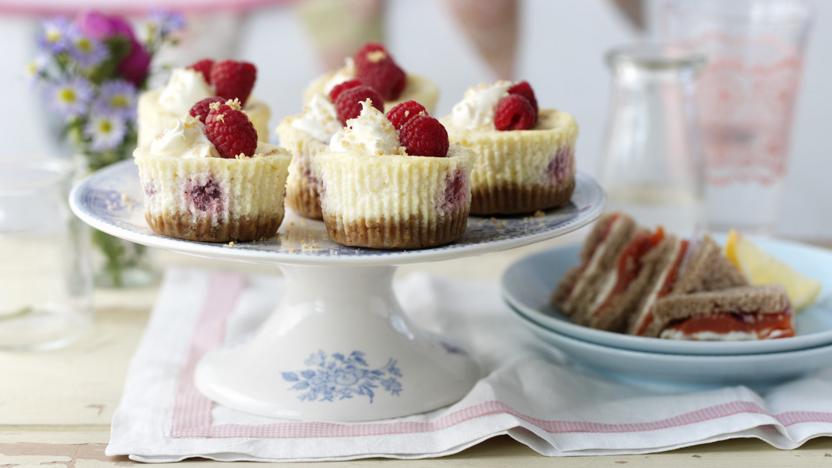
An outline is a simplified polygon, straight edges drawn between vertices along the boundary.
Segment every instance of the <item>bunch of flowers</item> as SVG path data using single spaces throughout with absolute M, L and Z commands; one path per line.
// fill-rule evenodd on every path
M 154 56 L 164 45 L 176 42 L 177 34 L 185 25 L 182 15 L 166 12 L 154 12 L 147 16 L 136 31 L 125 18 L 87 11 L 74 19 L 56 18 L 45 22 L 39 40 L 39 53 L 29 69 L 35 85 L 59 122 L 62 136 L 85 158 L 86 169 L 93 171 L 129 157 L 136 144 L 136 106 L 138 93 L 145 88 Z M 96 272 L 96 281 L 101 285 L 121 287 L 126 283 L 126 271 L 145 271 L 143 276 L 151 275 L 143 247 L 110 236 L 100 231 L 93 231 L 92 240 L 104 260 Z
M 184 18 L 179 14 L 167 12 L 154 12 L 147 16 L 137 31 L 122 17 L 106 15 L 98 12 L 86 12 L 74 19 L 56 18 L 45 22 L 39 40 L 39 53 L 29 70 L 46 103 L 63 119 L 61 125 L 63 133 L 75 149 L 86 156 L 89 169 L 94 170 L 128 157 L 136 143 L 136 107 L 137 95 L 146 85 L 153 56 L 166 44 L 175 42 L 177 33 L 184 28 Z

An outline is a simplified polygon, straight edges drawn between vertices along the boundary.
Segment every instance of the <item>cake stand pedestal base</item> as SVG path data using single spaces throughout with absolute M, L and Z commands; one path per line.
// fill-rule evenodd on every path
M 250 341 L 237 347 L 208 352 L 198 365 L 195 376 L 198 389 L 211 399 L 227 407 L 262 416 L 308 420 L 353 421 L 384 419 L 421 413 L 452 404 L 464 397 L 480 377 L 477 367 L 465 352 L 441 338 L 415 328 L 405 317 L 392 289 L 394 266 L 371 266 L 361 267 L 280 265 L 286 280 L 280 305 Z

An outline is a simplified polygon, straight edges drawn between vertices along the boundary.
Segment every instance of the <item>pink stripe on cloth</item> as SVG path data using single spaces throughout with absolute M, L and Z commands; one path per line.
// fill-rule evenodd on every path
M 832 413 L 827 412 L 807 411 L 790 411 L 777 414 L 775 417 L 785 426 L 789 426 L 804 423 L 832 423 Z
M 207 291 L 199 318 L 192 337 L 190 349 L 185 365 L 180 373 L 174 404 L 171 429 L 171 437 L 187 437 L 196 429 L 209 428 L 212 424 L 211 412 L 212 402 L 197 390 L 194 383 L 194 372 L 197 364 L 203 355 L 223 342 L 227 316 L 234 308 L 245 286 L 245 276 L 237 273 L 215 273 L 208 278 Z
M 290 421 L 256 425 L 225 424 L 212 425 L 212 402 L 196 389 L 193 378 L 195 366 L 206 352 L 222 344 L 226 319 L 233 310 L 244 287 L 244 278 L 239 275 L 212 275 L 202 312 L 194 331 L 188 359 L 180 374 L 172 418 L 171 437 L 178 438 L 332 438 L 414 434 L 440 431 L 482 417 L 501 415 L 511 415 L 550 433 L 626 433 L 655 431 L 676 428 L 741 414 L 769 414 L 755 402 L 739 400 L 710 406 L 663 419 L 630 423 L 604 423 L 588 421 L 548 420 L 533 417 L 520 412 L 500 401 L 495 400 L 479 403 L 454 411 L 430 421 L 399 421 L 344 424 L 325 422 Z M 815 422 L 832 422 L 832 412 L 786 412 L 771 416 L 785 426 Z
M 480 417 L 505 414 L 514 416 L 538 427 L 550 433 L 615 433 L 646 432 L 678 427 L 744 413 L 765 414 L 764 410 L 754 403 L 743 401 L 737 401 L 705 408 L 670 418 L 648 422 L 615 424 L 580 421 L 546 420 L 532 417 L 519 412 L 500 401 L 488 401 L 458 410 L 431 421 L 407 421 L 384 423 L 343 424 L 322 422 L 287 422 L 259 425 L 240 425 L 230 424 L 213 426 L 203 429 L 200 435 L 204 437 L 229 438 L 316 438 L 327 437 L 332 438 L 413 434 L 439 431 Z

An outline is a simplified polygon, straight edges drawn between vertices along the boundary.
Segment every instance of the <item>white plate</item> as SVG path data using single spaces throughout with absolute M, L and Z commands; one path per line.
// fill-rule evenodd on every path
M 683 386 L 705 386 L 743 384 L 771 384 L 818 370 L 832 365 L 832 345 L 785 352 L 747 355 L 685 355 L 642 352 L 601 345 L 577 339 L 557 333 L 527 318 L 509 306 L 519 320 L 547 344 L 566 354 L 574 362 L 613 378 L 638 383 L 642 385 Z
M 471 217 L 464 237 L 453 244 L 435 248 L 407 251 L 388 251 L 347 247 L 338 245 L 328 239 L 323 223 L 304 219 L 289 212 L 283 222 L 277 239 L 228 245 L 185 241 L 154 234 L 145 222 L 143 214 L 143 197 L 138 179 L 138 170 L 132 161 L 125 161 L 110 166 L 86 178 L 75 187 L 70 195 L 70 205 L 74 213 L 85 222 L 106 233 L 141 244 L 210 257 L 263 262 L 277 262 L 293 264 L 389 265 L 439 260 L 480 253 L 509 249 L 560 236 L 577 229 L 595 220 L 603 210 L 604 192 L 591 177 L 578 173 L 576 179 L 576 188 L 569 206 L 547 212 L 544 216 L 513 217 L 500 219 Z
M 754 242 L 773 255 L 787 261 L 800 272 L 824 282 L 819 301 L 796 316 L 796 337 L 781 339 L 738 342 L 702 342 L 667 340 L 633 336 L 593 329 L 575 324 L 551 306 L 549 302 L 552 291 L 567 270 L 578 263 L 580 246 L 574 245 L 541 252 L 525 257 L 509 267 L 502 277 L 502 289 L 504 300 L 521 314 L 544 327 L 560 334 L 605 346 L 655 353 L 711 355 L 729 355 L 771 353 L 810 348 L 832 343 L 832 252 L 826 250 L 797 243 L 773 239 L 753 238 Z

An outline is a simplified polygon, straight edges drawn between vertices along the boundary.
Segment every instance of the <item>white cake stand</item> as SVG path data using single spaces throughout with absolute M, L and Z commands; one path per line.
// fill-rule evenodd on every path
M 136 168 L 130 160 L 97 172 L 76 185 L 70 196 L 71 208 L 84 222 L 108 234 L 141 244 L 212 258 L 273 264 L 281 269 L 287 281 L 279 306 L 250 341 L 239 346 L 208 352 L 196 369 L 196 385 L 207 397 L 228 407 L 263 416 L 310 420 L 351 421 L 383 419 L 421 413 L 445 406 L 460 400 L 481 376 L 473 360 L 455 344 L 425 332 L 410 323 L 391 289 L 396 265 L 448 259 L 512 248 L 564 235 L 595 220 L 601 213 L 604 197 L 601 188 L 589 177 L 578 173 L 576 190 L 570 206 L 539 216 L 499 219 L 471 218 L 464 238 L 449 246 L 415 251 L 385 251 L 342 247 L 328 240 L 322 223 L 299 218 L 288 212 L 276 240 L 231 245 L 191 242 L 154 235 L 143 219 L 142 196 Z

